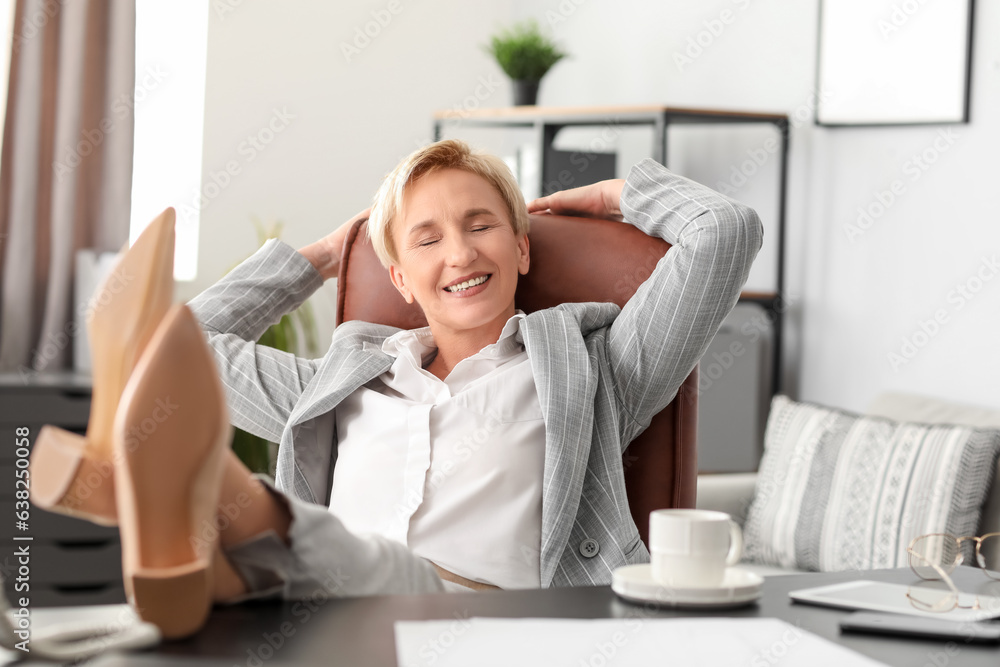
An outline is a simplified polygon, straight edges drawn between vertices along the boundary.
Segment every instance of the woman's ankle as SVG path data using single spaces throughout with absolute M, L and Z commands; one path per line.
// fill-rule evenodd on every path
M 274 532 L 287 546 L 290 542 L 289 533 L 292 517 L 288 500 L 252 474 L 231 450 L 224 475 L 217 519 L 220 543 L 224 547 L 240 544 L 269 530 Z

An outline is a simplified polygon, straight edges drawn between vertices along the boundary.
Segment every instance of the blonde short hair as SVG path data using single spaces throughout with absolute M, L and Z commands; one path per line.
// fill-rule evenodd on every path
M 375 195 L 367 227 L 367 234 L 380 261 L 386 267 L 399 261 L 392 237 L 392 223 L 401 210 L 405 189 L 427 174 L 446 168 L 458 169 L 478 175 L 495 188 L 507 207 L 510 223 L 515 235 L 527 234 L 529 226 L 529 219 L 524 198 L 514 177 L 506 163 L 497 156 L 472 150 L 465 142 L 448 139 L 430 144 L 415 151 L 405 158 L 384 179 Z

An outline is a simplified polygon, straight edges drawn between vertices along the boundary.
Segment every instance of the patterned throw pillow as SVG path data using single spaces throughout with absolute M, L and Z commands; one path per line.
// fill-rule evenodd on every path
M 855 415 L 778 396 L 773 399 L 765 433 L 765 450 L 744 529 L 746 561 L 802 570 L 829 571 L 906 567 L 906 548 L 915 536 L 943 531 L 959 536 L 976 534 L 982 504 L 991 484 L 1000 447 L 1000 430 L 901 422 Z

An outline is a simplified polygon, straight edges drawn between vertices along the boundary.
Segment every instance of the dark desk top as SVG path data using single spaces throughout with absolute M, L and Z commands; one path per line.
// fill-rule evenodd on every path
M 197 636 L 185 641 L 165 644 L 148 653 L 102 657 L 90 664 L 98 666 L 218 665 L 256 667 L 286 665 L 331 667 L 335 665 L 396 667 L 393 622 L 399 620 L 450 619 L 480 616 L 505 617 L 617 618 L 636 617 L 659 618 L 709 616 L 778 618 L 887 664 L 920 667 L 945 660 L 948 666 L 1000 664 L 1000 647 L 927 640 L 903 640 L 876 636 L 840 635 L 838 621 L 849 612 L 790 602 L 788 591 L 864 578 L 907 584 L 918 581 L 908 569 L 767 577 L 760 602 L 747 607 L 717 612 L 657 609 L 620 600 L 608 587 L 373 597 L 316 601 L 253 603 L 215 609 L 207 626 Z M 974 568 L 959 568 L 954 577 L 961 590 L 996 593 L 997 585 Z

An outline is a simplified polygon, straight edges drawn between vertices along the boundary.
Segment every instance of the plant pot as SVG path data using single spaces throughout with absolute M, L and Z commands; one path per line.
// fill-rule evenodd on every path
M 536 104 L 539 85 L 541 81 L 513 80 L 514 102 L 514 106 L 531 105 Z

